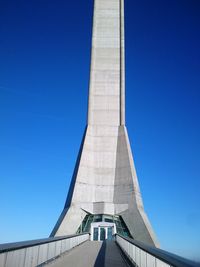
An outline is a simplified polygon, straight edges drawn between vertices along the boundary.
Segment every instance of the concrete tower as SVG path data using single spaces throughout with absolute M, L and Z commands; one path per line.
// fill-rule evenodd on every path
M 154 233 L 144 210 L 137 177 L 125 124 L 125 81 L 124 76 L 125 72 L 124 55 L 124 0 L 94 0 L 94 6 L 92 48 L 89 96 L 88 119 L 87 124 L 72 179 L 66 203 L 63 211 L 57 223 L 52 232 L 51 236 L 59 236 L 71 234 L 78 232 L 90 231 L 91 235 L 94 240 L 109 238 L 114 232 L 118 232 L 123 235 L 131 236 L 135 239 L 142 241 L 151 245 L 157 245 Z

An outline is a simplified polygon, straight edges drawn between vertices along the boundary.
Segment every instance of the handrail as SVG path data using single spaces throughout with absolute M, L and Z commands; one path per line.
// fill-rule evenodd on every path
M 0 253 L 8 252 L 14 250 L 36 246 L 53 242 L 68 239 L 73 237 L 82 236 L 80 235 L 90 234 L 86 232 L 86 233 L 77 234 L 73 235 L 64 236 L 56 237 L 52 237 L 40 239 L 24 241 L 9 243 L 0 244 Z
M 167 266 L 180 267 L 200 267 L 200 263 L 196 263 L 190 260 L 177 255 L 163 250 L 155 247 L 152 247 L 142 242 L 135 240 L 131 238 L 122 236 L 118 234 L 116 234 L 116 240 L 119 245 L 126 254 L 131 254 L 130 252 L 131 248 L 126 246 L 126 248 L 123 248 L 122 243 L 120 246 L 120 240 L 118 240 L 118 237 L 124 240 L 130 244 L 141 250 L 147 254 L 154 257 L 154 258 L 159 260 L 167 264 L 169 265 Z M 131 258 L 132 258 L 131 255 L 127 255 Z M 141 266 L 138 264 L 137 262 L 137 266 Z M 130 259 L 133 261 L 134 261 L 134 259 Z M 143 255 L 144 257 L 147 255 Z
M 60 255 L 73 248 L 81 244 L 89 239 L 89 233 L 84 233 L 80 234 L 58 237 L 52 237 L 44 239 L 34 240 L 14 243 L 0 244 L 0 267 L 27 267 L 40 266 L 40 265 L 53 260 Z

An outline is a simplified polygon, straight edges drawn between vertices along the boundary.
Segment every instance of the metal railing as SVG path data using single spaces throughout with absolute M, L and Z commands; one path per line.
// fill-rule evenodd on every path
M 153 247 L 147 245 L 141 242 L 134 240 L 130 238 L 124 237 L 118 234 L 116 234 L 116 241 L 122 250 L 128 257 L 130 259 L 134 266 L 141 267 L 196 267 L 200 267 L 200 264 L 198 264 L 194 262 L 181 257 L 163 250 Z
M 89 233 L 85 233 L 83 234 L 66 236 L 62 237 L 55 237 L 44 239 L 29 241 L 6 244 L 0 245 L 0 267 L 34 267 L 39 265 L 47 261 L 55 258 L 61 254 L 84 242 L 89 239 Z

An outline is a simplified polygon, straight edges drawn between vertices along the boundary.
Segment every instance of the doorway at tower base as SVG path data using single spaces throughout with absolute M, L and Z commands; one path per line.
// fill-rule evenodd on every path
M 91 227 L 90 232 L 91 233 L 90 238 L 91 241 L 96 241 L 113 240 L 114 238 L 115 233 L 116 235 L 116 225 L 113 223 L 99 222 L 95 222 L 97 223 L 91 223 Z
M 100 214 L 94 214 L 96 215 L 91 214 L 87 214 L 83 220 L 77 231 L 77 233 L 83 233 L 90 232 L 91 236 L 91 240 L 102 241 L 108 239 L 108 240 L 112 240 L 113 239 L 115 234 L 117 233 L 123 236 L 128 237 L 132 237 L 126 225 L 121 216 L 116 215 Z

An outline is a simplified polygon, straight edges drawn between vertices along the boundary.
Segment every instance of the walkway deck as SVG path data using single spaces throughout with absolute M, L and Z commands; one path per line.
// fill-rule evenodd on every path
M 125 267 L 129 266 L 124 255 L 114 241 L 106 241 L 102 242 L 92 241 L 88 241 L 81 245 L 78 246 L 51 262 L 44 266 L 55 267 Z

